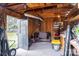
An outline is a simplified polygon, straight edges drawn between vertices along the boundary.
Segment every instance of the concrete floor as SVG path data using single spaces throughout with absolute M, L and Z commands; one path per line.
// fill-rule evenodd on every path
M 27 50 L 22 49 L 18 49 L 17 52 L 17 56 L 61 56 L 62 54 L 62 52 L 61 51 L 57 51 L 53 50 L 51 44 L 48 42 L 39 42 L 32 44 L 33 45 L 29 48 L 31 49 L 27 51 Z

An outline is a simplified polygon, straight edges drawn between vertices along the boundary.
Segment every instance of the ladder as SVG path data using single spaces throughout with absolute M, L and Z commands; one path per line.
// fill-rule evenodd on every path
M 66 33 L 66 35 L 64 47 L 64 56 L 72 56 L 72 52 L 70 51 L 72 51 L 70 43 L 71 37 L 70 25 L 68 25 Z

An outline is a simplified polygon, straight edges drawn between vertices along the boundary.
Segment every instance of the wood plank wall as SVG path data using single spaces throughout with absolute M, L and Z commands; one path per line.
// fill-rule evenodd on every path
M 38 25 L 38 23 L 31 19 L 30 21 L 29 19 L 29 25 L 28 23 L 29 27 L 28 25 L 29 29 L 29 31 L 28 29 L 30 37 L 35 31 L 37 31 L 38 28 L 38 31 L 45 32 L 50 32 L 51 34 L 54 33 L 53 24 L 54 20 L 58 20 L 57 19 L 47 18 L 49 19 L 45 19 L 43 20 L 45 21 L 41 22 L 41 26 Z M 66 29 L 68 21 L 64 21 L 64 29 L 62 29 L 62 31 Z
M 28 31 L 30 37 L 34 32 L 38 31 L 45 32 L 50 32 L 50 34 L 53 28 L 52 26 L 53 24 L 53 19 L 45 19 L 44 22 L 41 22 L 41 26 L 37 25 L 39 24 L 34 21 L 35 20 L 30 19 L 28 25 L 28 29 L 29 33 Z M 38 29 L 38 30 L 37 31 L 37 29 Z
M 40 31 L 39 22 L 38 22 L 33 19 L 29 19 L 28 22 L 28 34 L 29 36 L 33 35 L 34 32 Z
M 1 28 L 6 29 L 6 25 L 7 21 L 6 22 L 6 17 L 5 8 L 4 10 L 1 6 L 0 8 L 0 27 L 3 27 Z
M 51 32 L 53 23 L 53 19 L 49 18 L 51 19 L 45 19 L 44 22 L 41 23 L 41 31 L 46 32 Z

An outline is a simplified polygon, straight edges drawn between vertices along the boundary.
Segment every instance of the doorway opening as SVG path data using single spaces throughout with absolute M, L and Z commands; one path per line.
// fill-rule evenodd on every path
M 26 20 L 22 19 L 19 19 L 11 16 L 7 16 L 7 36 L 10 49 L 11 48 L 17 48 L 28 49 L 28 22 L 26 18 Z

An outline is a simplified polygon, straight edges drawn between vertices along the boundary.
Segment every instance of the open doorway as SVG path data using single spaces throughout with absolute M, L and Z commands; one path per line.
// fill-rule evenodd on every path
M 18 37 L 17 33 L 18 29 L 18 20 L 15 20 L 15 18 L 10 16 L 7 16 L 7 36 L 9 44 L 9 47 L 12 48 L 18 48 Z
M 27 51 L 28 47 L 28 23 L 27 19 L 25 20 L 16 18 L 11 16 L 7 16 L 7 36 L 9 44 L 9 47 L 12 48 L 19 48 L 26 49 Z

